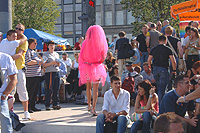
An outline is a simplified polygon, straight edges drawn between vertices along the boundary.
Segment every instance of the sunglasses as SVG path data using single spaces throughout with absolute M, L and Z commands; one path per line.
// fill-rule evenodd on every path
M 21 28 L 17 28 L 16 26 L 16 30 L 25 31 Z

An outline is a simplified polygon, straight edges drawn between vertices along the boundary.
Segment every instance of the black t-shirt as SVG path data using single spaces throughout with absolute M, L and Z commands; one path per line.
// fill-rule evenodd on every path
M 140 42 L 139 43 L 139 50 L 142 52 L 147 52 L 146 40 L 146 36 L 142 33 L 143 34 L 138 35 L 136 39 L 136 41 Z
M 189 103 L 183 103 L 180 105 L 179 105 L 175 102 L 177 101 L 179 97 L 175 92 L 175 90 L 171 90 L 170 92 L 166 93 L 161 102 L 161 104 L 159 110 L 159 114 L 161 114 L 169 112 L 175 112 L 175 114 L 180 115 L 178 116 L 184 117 L 186 113 L 186 111 L 193 111 L 194 109 L 194 101 L 190 101 Z
M 116 45 L 115 49 L 118 50 L 118 54 L 117 58 L 120 59 L 125 59 L 125 55 L 126 51 L 124 47 L 124 44 L 129 44 L 129 39 L 127 38 L 121 38 L 116 41 Z
M 174 54 L 172 54 L 172 51 L 168 46 L 160 45 L 155 46 L 152 50 L 151 49 L 150 55 L 152 55 L 154 59 L 153 60 L 153 66 L 163 67 L 164 68 L 168 68 L 169 66 L 169 56 Z
M 167 37 L 170 42 L 172 46 L 178 55 L 178 48 L 177 43 L 181 40 L 179 38 L 171 36 L 167 36 Z M 167 46 L 169 46 L 170 47 L 168 43 L 167 42 Z

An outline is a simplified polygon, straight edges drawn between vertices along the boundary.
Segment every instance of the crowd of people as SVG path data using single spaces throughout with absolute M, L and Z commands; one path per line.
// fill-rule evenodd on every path
M 31 120 L 31 113 L 42 110 L 35 106 L 41 95 L 46 110 L 50 111 L 51 109 L 58 110 L 62 108 L 59 104 L 59 90 L 61 85 L 68 83 L 67 91 L 72 93 L 71 99 L 81 95 L 82 89 L 85 85 L 87 98 L 88 110 L 93 116 L 97 116 L 96 123 L 96 133 L 102 133 L 106 130 L 111 130 L 110 125 L 114 124 L 115 132 L 124 133 L 131 119 L 133 123 L 131 127 L 131 133 L 137 133 L 138 129 L 145 133 L 151 132 L 154 123 L 154 132 L 162 132 L 171 131 L 171 125 L 175 124 L 179 124 L 184 121 L 188 124 L 187 132 L 199 132 L 199 122 L 200 118 L 199 111 L 199 97 L 196 93 L 200 94 L 200 78 L 199 74 L 200 70 L 200 44 L 199 37 L 198 22 L 191 22 L 186 29 L 186 33 L 184 41 L 182 46 L 180 39 L 176 37 L 176 30 L 170 25 L 168 20 L 164 20 L 162 24 L 159 20 L 157 24 L 150 22 L 142 26 L 142 33 L 136 37 L 134 35 L 130 41 L 123 30 L 119 32 L 119 38 L 115 36 L 110 44 L 107 38 L 102 27 L 98 25 L 89 27 L 84 38 L 80 37 L 74 47 L 74 53 L 75 61 L 68 58 L 68 53 L 62 53 L 62 60 L 55 50 L 56 44 L 52 41 L 47 43 L 48 50 L 42 54 L 35 51 L 37 44 L 37 40 L 33 38 L 27 39 L 24 34 L 25 26 L 19 22 L 15 30 L 9 30 L 7 33 L 7 38 L 2 40 L 0 44 L 0 65 L 4 75 L 5 79 L 0 89 L 1 97 L 1 110 L 6 111 L 0 117 L 4 122 L 1 123 L 3 132 L 12 132 L 11 120 L 9 115 L 9 111 L 13 111 L 14 96 L 17 91 L 24 108 L 24 118 Z M 100 115 L 96 113 L 96 104 L 99 96 L 104 97 L 102 112 Z M 179 69 L 181 59 L 185 60 L 187 71 Z M 168 120 L 168 126 L 162 127 L 162 120 Z M 135 106 L 135 112 L 130 114 L 130 106 Z M 183 126 L 176 130 L 183 132 Z M 185 117 L 187 110 L 189 117 Z M 192 91 L 197 92 L 186 95 Z M 75 51 L 80 49 L 80 53 Z

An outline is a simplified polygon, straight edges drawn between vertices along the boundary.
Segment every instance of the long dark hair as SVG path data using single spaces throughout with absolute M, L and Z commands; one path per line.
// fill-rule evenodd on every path
M 150 93 L 149 95 L 149 90 L 153 87 L 150 81 L 148 80 L 144 80 L 142 81 L 137 85 L 139 86 L 145 90 L 145 94 L 148 100 Z M 142 95 L 141 97 L 142 101 L 144 97 Z

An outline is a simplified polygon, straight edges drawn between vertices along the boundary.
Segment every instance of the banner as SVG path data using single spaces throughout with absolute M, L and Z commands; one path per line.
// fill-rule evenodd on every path
M 193 1 L 188 1 L 172 6 L 171 7 L 171 16 L 175 19 L 177 18 L 175 17 L 179 14 L 187 12 L 194 11 L 197 9 L 198 5 L 198 0 L 191 0 Z

